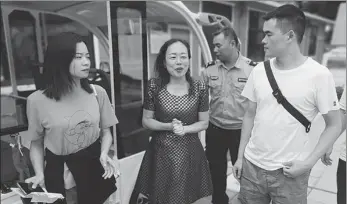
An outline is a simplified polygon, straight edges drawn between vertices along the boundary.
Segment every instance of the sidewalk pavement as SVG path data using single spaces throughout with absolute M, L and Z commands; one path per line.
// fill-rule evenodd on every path
M 336 174 L 339 157 L 340 153 L 341 145 L 346 137 L 346 132 L 344 132 L 339 138 L 334 145 L 333 151 L 331 155 L 333 162 L 331 166 L 326 166 L 319 160 L 316 164 L 312 169 L 309 180 L 309 185 L 307 193 L 308 199 L 308 204 L 337 204 L 336 197 Z M 229 197 L 229 204 L 242 204 L 238 199 L 239 185 L 238 181 L 235 179 L 232 173 L 232 166 L 229 161 L 228 168 L 227 189 L 227 193 Z M 320 134 L 323 130 L 325 126 L 324 120 L 321 116 L 317 116 L 312 126 L 309 137 L 309 144 L 307 149 L 307 153 L 313 150 L 317 143 L 319 139 Z M 211 204 L 211 196 L 200 199 L 193 204 Z

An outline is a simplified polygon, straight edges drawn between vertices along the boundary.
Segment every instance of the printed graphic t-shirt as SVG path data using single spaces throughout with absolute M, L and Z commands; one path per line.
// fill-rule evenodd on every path
M 110 102 L 106 92 L 102 87 L 95 85 L 97 96 L 93 93 L 89 94 L 87 93 L 81 97 L 71 100 L 65 100 L 63 99 L 59 101 L 46 97 L 41 90 L 36 91 L 28 97 L 27 104 L 27 113 L 29 125 L 28 132 L 29 141 L 37 140 L 44 136 L 44 146 L 57 155 L 67 155 L 78 151 L 87 147 L 93 143 L 99 138 L 101 129 L 110 127 L 118 123 L 118 121 Z

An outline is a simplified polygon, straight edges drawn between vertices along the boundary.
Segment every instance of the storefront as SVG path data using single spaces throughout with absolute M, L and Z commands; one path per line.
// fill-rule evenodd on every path
M 234 29 L 241 41 L 241 53 L 246 56 L 255 61 L 260 61 L 264 60 L 264 54 L 263 47 L 261 43 L 263 36 L 262 28 L 264 21 L 262 18 L 266 13 L 283 4 L 283 2 L 267 1 L 248 1 L 226 2 L 198 1 L 194 2 L 190 1 L 186 2 L 182 2 L 191 10 L 195 12 L 205 12 L 219 14 L 225 16 L 233 23 Z M 334 21 L 306 12 L 307 22 L 306 31 L 301 46 L 302 52 L 306 55 L 311 56 L 319 62 L 321 62 L 326 45 L 325 38 L 327 34 L 325 30 L 326 26 L 334 27 Z M 213 28 L 204 28 L 204 32 L 211 49 L 212 47 L 212 38 Z M 212 55 L 214 57 L 213 52 Z

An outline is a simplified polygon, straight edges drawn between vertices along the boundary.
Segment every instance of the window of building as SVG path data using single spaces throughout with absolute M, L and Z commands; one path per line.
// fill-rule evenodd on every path
M 314 25 L 311 25 L 310 28 L 309 44 L 308 55 L 311 56 L 315 56 L 316 54 L 317 38 L 318 27 Z
M 266 14 L 258 11 L 250 10 L 249 15 L 249 23 L 248 38 L 247 57 L 257 62 L 265 60 L 264 59 L 265 54 L 262 42 L 263 37 L 264 39 L 263 28 L 264 20 L 261 18 Z
M 324 35 L 324 43 L 328 45 L 328 43 L 329 45 L 332 39 L 333 29 L 333 27 L 331 25 L 327 25 L 325 26 Z

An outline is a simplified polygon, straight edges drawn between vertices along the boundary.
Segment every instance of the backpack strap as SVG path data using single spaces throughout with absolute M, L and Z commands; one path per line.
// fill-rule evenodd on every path
M 97 96 L 97 92 L 95 87 L 92 83 L 91 86 L 95 95 L 96 96 Z
M 272 93 L 275 98 L 276 98 L 277 102 L 283 106 L 287 111 L 303 125 L 306 129 L 306 133 L 308 133 L 310 131 L 311 123 L 307 118 L 290 104 L 280 90 L 272 72 L 270 62 L 269 60 L 268 60 L 264 62 L 265 69 L 268 80 L 273 91 Z
M 94 84 L 90 84 L 93 90 L 93 91 L 99 105 L 99 101 L 97 92 Z

